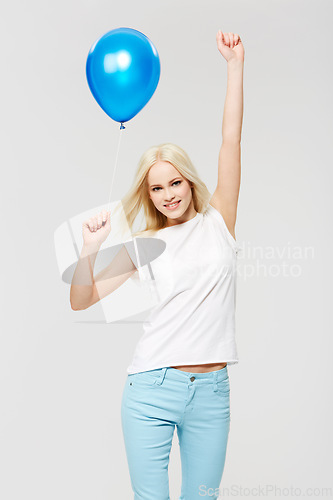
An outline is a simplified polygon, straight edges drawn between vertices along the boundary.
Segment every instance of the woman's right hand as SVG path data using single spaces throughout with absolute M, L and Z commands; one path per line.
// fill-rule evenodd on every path
M 105 241 L 111 230 L 110 217 L 110 211 L 102 210 L 101 212 L 87 220 L 83 222 L 82 229 L 82 233 L 83 237 L 84 245 L 94 245 L 99 246 Z

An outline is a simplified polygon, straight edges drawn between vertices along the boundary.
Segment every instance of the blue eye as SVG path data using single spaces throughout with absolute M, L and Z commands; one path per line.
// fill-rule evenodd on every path
M 179 180 L 177 181 L 175 181 L 172 185 L 181 183 L 183 181 Z M 159 187 L 155 187 L 151 189 L 154 191 L 157 189 L 162 189 Z

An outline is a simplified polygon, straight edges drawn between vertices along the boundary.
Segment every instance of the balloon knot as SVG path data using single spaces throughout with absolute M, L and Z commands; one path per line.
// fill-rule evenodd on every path
M 122 122 L 121 123 L 120 129 L 125 129 L 125 128 Z

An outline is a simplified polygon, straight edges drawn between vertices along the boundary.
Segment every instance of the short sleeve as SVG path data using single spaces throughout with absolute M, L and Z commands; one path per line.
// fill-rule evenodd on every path
M 231 234 L 229 230 L 221 213 L 210 204 L 208 204 L 207 209 L 207 214 L 209 217 L 213 217 L 221 226 L 223 230 L 225 235 L 233 249 L 235 250 L 237 256 L 237 254 L 243 249 Z
M 146 281 L 150 279 L 150 275 L 146 265 L 145 265 L 147 258 L 145 252 L 145 247 L 141 245 L 140 248 L 140 256 L 139 253 L 138 243 L 137 239 L 133 238 L 134 239 L 128 241 L 124 243 L 124 245 L 131 260 L 132 260 L 133 264 L 137 269 L 130 278 L 135 281 L 137 280 Z

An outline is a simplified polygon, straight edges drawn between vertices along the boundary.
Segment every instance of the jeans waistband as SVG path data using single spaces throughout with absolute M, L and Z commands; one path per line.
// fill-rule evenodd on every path
M 219 370 L 201 373 L 189 372 L 182 371 L 175 368 L 167 367 L 160 368 L 152 370 L 149 370 L 145 373 L 149 373 L 155 375 L 159 382 L 159 383 L 163 383 L 164 378 L 170 379 L 177 380 L 181 382 L 188 383 L 190 379 L 197 380 L 201 380 L 202 383 L 207 382 L 217 382 L 222 381 L 228 378 L 228 371 L 227 366 Z

